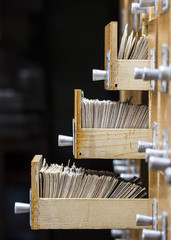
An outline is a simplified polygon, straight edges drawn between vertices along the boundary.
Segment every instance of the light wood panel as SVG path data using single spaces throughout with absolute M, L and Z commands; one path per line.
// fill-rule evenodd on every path
M 142 30 L 142 35 L 147 35 L 147 13 L 142 13 L 141 16 L 142 28 L 141 32 Z
M 153 136 L 152 138 L 153 132 L 153 122 L 158 122 L 157 110 L 158 100 L 158 94 L 157 89 L 158 91 L 158 81 L 155 81 L 155 87 L 156 85 L 155 91 L 149 91 L 149 141 L 152 142 L 153 140 Z M 150 53 L 151 49 L 155 48 L 155 67 L 159 66 L 158 65 L 158 19 L 152 19 L 148 24 L 148 59 L 150 59 Z M 152 198 L 157 198 L 157 189 L 156 185 L 157 181 L 157 172 L 153 172 L 149 171 L 149 197 Z M 151 63 L 150 62 L 149 67 L 151 67 Z
M 158 122 L 157 119 L 157 98 L 158 94 L 155 90 L 154 92 L 150 91 L 149 94 L 149 141 L 152 142 L 153 140 L 153 136 L 152 138 L 153 132 L 153 122 Z M 149 171 L 149 197 L 152 198 L 157 198 L 157 185 L 156 187 L 157 181 L 157 172 L 153 172 Z
M 155 16 L 154 7 L 150 7 L 148 8 L 149 12 L 148 10 L 149 18 L 149 22 L 154 19 L 155 19 Z
M 121 229 L 134 228 L 142 228 L 136 226 L 136 213 L 144 214 L 148 214 L 148 206 L 149 200 L 147 199 L 97 199 L 39 199 L 39 213 L 37 221 L 39 229 L 110 229 L 117 228 Z
M 35 155 L 31 163 L 31 190 L 32 194 L 31 201 L 31 228 L 33 229 L 37 229 L 39 225 L 38 221 L 39 211 L 39 171 L 42 165 L 43 156 L 41 155 Z
M 135 240 L 142 239 L 142 230 L 140 229 L 134 229 L 130 230 L 130 238 L 131 240 Z
M 137 146 L 138 140 L 144 141 L 148 141 L 148 129 L 82 129 L 79 133 L 75 133 L 75 137 L 77 145 L 75 154 L 75 158 L 80 158 L 87 159 L 89 158 L 112 159 L 116 158 L 121 159 L 144 159 L 146 154 L 137 152 Z
M 134 70 L 135 68 L 139 68 L 148 67 L 148 60 L 118 60 L 117 63 L 117 76 L 115 80 L 115 90 L 141 90 L 141 91 L 150 89 L 149 88 L 149 84 L 148 81 L 144 81 L 140 79 L 134 79 Z
M 111 22 L 106 26 L 105 27 L 105 50 L 104 54 L 105 64 L 105 70 L 106 68 L 106 54 L 109 50 L 110 52 L 110 88 L 108 89 L 106 85 L 106 81 L 105 80 L 104 85 L 105 89 L 109 90 L 113 90 L 115 88 L 111 87 L 113 86 L 112 79 L 115 79 L 117 72 L 117 44 L 118 38 L 117 40 L 118 34 L 118 23 L 116 22 Z
M 81 112 L 82 90 L 75 90 L 75 158 L 84 159 L 92 158 L 99 159 L 97 158 L 104 159 L 116 159 L 114 158 L 122 159 L 126 158 L 127 159 L 145 159 L 145 153 L 137 153 L 137 146 L 138 140 L 148 141 L 149 136 L 148 129 L 109 129 L 111 128 L 106 129 L 96 128 L 97 129 L 92 128 L 92 129 L 81 128 Z
M 142 228 L 136 226 L 136 213 L 144 214 L 148 214 L 148 205 L 152 203 L 150 199 L 47 199 L 39 198 L 39 171 L 42 164 L 43 156 L 39 155 L 34 157 L 32 164 L 32 168 L 31 172 L 32 176 L 31 188 L 32 192 L 32 229 L 107 229 L 118 228 L 122 229 L 133 228 Z
M 161 148 L 162 148 L 162 132 L 163 128 L 165 128 L 170 127 L 166 124 L 167 122 L 167 112 L 166 105 L 169 99 L 169 95 L 166 93 L 162 93 L 161 90 L 161 81 L 158 81 L 158 123 L 158 143 L 159 143 L 158 147 Z M 168 11 L 160 16 L 159 15 L 158 22 L 158 31 L 159 35 L 158 40 L 158 68 L 161 64 L 162 66 L 162 46 L 163 44 L 167 44 L 169 47 L 169 33 L 168 29 L 169 25 L 168 26 L 170 16 Z
M 157 101 L 157 110 L 158 132 L 158 148 L 162 150 L 162 133 L 163 129 L 167 130 L 169 134 L 169 149 L 171 146 L 171 127 L 170 123 L 171 115 L 170 111 L 171 107 L 171 99 L 169 95 L 169 93 L 162 93 L 161 90 L 161 83 L 159 80 L 158 84 Z M 168 215 L 168 225 L 167 240 L 171 239 L 171 206 L 170 201 L 171 191 L 171 187 L 166 183 L 164 173 L 158 170 L 157 175 L 157 182 L 153 184 L 155 184 L 157 191 L 158 209 L 160 215 L 162 210 L 166 211 Z M 170 30 L 169 32 L 170 26 L 170 22 L 171 10 L 170 10 L 165 13 L 160 15 L 158 18 L 158 67 L 163 64 L 162 63 L 162 46 L 163 44 L 167 44 L 170 50 L 171 45 L 170 44 Z M 162 227 L 161 220 L 159 217 L 159 228 L 161 231 Z M 159 4 L 161 4 L 161 1 L 159 1 Z
M 133 97 L 131 101 L 133 104 L 142 104 L 142 91 L 134 91 L 136 90 L 123 91 L 125 90 L 119 92 L 120 97 L 120 101 L 124 102 L 125 101 L 127 100 L 125 99 L 131 99 L 129 98 L 133 96 Z

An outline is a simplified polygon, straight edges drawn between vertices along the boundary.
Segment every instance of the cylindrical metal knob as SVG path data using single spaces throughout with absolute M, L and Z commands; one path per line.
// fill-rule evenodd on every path
M 127 173 L 129 171 L 129 167 L 127 166 L 122 166 L 124 165 L 121 166 L 118 165 L 114 166 L 114 172 L 118 174 L 123 173 Z
M 149 148 L 147 149 L 151 149 L 155 146 L 154 145 L 152 142 L 138 141 L 138 152 L 145 152 L 146 149 Z
M 136 225 L 139 226 L 149 226 L 153 225 L 153 218 L 150 216 L 148 216 L 140 214 L 136 214 Z
M 125 179 L 128 180 L 132 179 L 134 177 L 139 177 L 139 174 L 135 173 L 122 173 L 121 172 L 120 177 Z
M 162 232 L 160 231 L 147 229 L 143 229 L 142 232 L 142 240 L 161 240 L 162 236 Z
M 144 68 L 134 68 L 134 79 L 142 79 L 144 70 Z
M 160 157 L 164 157 L 164 154 L 167 152 L 165 150 L 151 149 L 147 148 L 149 149 L 146 149 L 146 161 L 148 161 L 150 156 Z
M 132 4 L 131 8 L 132 14 L 139 14 L 147 12 L 147 8 L 145 7 L 140 7 L 140 3 L 132 3 Z
M 111 229 L 111 236 L 112 238 L 121 237 L 123 236 L 124 231 L 120 229 Z
M 162 65 L 160 66 L 159 67 L 159 78 L 158 76 L 159 80 L 171 80 L 171 67 Z
M 115 240 L 127 240 L 124 238 L 115 238 Z
M 143 76 L 142 75 L 143 80 L 158 80 L 159 78 L 159 71 L 160 73 L 159 69 L 155 69 L 149 68 L 144 67 Z
M 144 70 L 144 68 L 134 68 L 134 79 L 142 79 Z
M 101 70 L 93 69 L 92 75 L 93 81 L 96 81 L 103 80 L 107 79 L 107 71 L 103 70 Z
M 140 0 L 139 3 L 140 3 L 140 7 L 150 7 L 155 5 L 155 1 L 153 0 Z
M 14 213 L 16 214 L 29 213 L 30 211 L 30 204 L 23 203 L 19 202 L 16 202 L 14 208 Z
M 169 168 L 166 168 L 165 173 L 164 171 L 165 175 L 165 178 L 168 184 L 171 184 L 171 167 L 167 167 Z
M 127 159 L 114 159 L 113 162 L 113 166 L 119 165 L 120 166 L 128 166 L 129 164 L 129 160 Z
M 163 158 L 151 156 L 150 158 L 149 156 L 149 166 L 151 171 L 162 171 L 169 167 L 171 167 L 171 160 L 168 158 Z
M 62 147 L 65 146 L 73 146 L 73 137 L 62 135 L 58 135 L 58 146 Z

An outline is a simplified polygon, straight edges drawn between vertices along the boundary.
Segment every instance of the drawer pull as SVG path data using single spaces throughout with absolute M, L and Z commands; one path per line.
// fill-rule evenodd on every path
M 151 156 L 149 159 L 149 164 L 151 172 L 152 171 L 162 171 L 169 167 L 171 167 L 171 160 L 168 158 L 164 158 Z
M 140 3 L 140 7 L 148 7 L 155 6 L 155 1 L 153 0 L 141 0 L 139 1 Z
M 134 79 L 142 79 L 143 77 L 144 68 L 134 68 Z
M 166 168 L 165 173 L 165 178 L 168 184 L 171 184 L 171 167 L 167 167 L 169 168 Z
M 146 159 L 145 157 L 147 163 L 148 161 L 150 157 L 150 156 L 161 157 L 165 157 L 165 155 L 169 152 L 165 150 L 151 149 L 147 148 L 146 151 Z
M 65 146 L 73 146 L 73 137 L 69 136 L 62 135 L 58 135 L 58 146 L 62 147 Z
M 131 9 L 132 13 L 133 14 L 137 14 L 146 13 L 147 12 L 147 8 L 146 7 L 142 7 L 141 8 L 140 3 L 132 3 Z
M 108 75 L 107 71 L 103 70 L 93 69 L 93 73 L 92 71 L 93 75 L 92 77 L 94 82 L 95 81 L 103 80 L 107 79 L 107 73 Z
M 151 226 L 153 223 L 153 218 L 150 216 L 139 214 L 137 214 L 136 217 L 136 225 L 139 226 Z
M 154 148 L 154 144 L 152 142 L 138 141 L 138 152 L 146 152 L 144 151 L 148 148 L 149 149 L 153 149 Z
M 160 231 L 153 230 L 147 229 L 143 229 L 142 232 L 142 240 L 161 240 L 162 238 L 162 232 Z
M 30 204 L 18 202 L 15 202 L 14 211 L 15 214 L 29 213 L 30 211 Z

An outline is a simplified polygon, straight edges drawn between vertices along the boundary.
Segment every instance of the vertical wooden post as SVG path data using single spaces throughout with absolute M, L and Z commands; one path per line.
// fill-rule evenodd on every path
M 115 88 L 115 79 L 117 75 L 117 44 L 118 38 L 117 40 L 118 34 L 118 23 L 116 22 L 111 22 L 106 26 L 105 27 L 105 52 L 104 56 L 105 62 L 105 70 L 106 68 L 106 54 L 109 50 L 110 52 L 110 90 L 112 90 L 116 89 Z M 104 88 L 107 90 L 109 90 L 109 89 L 106 88 L 106 81 L 104 81 Z
M 42 166 L 43 156 L 41 155 L 35 155 L 31 163 L 31 186 L 32 196 L 31 217 L 31 221 L 32 225 L 31 228 L 34 229 L 39 229 L 39 225 L 38 221 L 39 215 L 39 172 Z
M 81 109 L 82 95 L 82 91 L 77 89 L 75 89 L 75 97 L 74 110 L 75 126 L 75 147 L 74 145 L 75 149 L 75 158 L 80 158 L 79 153 L 80 153 L 79 148 L 80 150 L 80 143 L 81 139 L 80 141 L 81 135 L 81 121 L 82 123 L 81 116 Z

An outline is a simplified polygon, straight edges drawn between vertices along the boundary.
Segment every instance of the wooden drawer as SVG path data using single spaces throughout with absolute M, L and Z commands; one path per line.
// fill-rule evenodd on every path
M 74 142 L 75 158 L 84 159 L 92 158 L 103 159 L 115 159 L 113 158 L 122 159 L 141 159 L 145 158 L 145 153 L 137 153 L 137 146 L 138 140 L 144 141 L 148 141 L 148 137 L 149 133 L 148 129 L 112 129 L 108 128 L 104 129 L 84 128 L 81 127 L 81 112 L 82 90 L 75 90 L 75 140 Z
M 151 200 L 147 199 L 80 199 L 75 199 L 39 198 L 39 171 L 42 165 L 43 155 L 37 155 L 32 159 L 31 170 L 31 188 L 32 192 L 31 211 L 31 225 L 32 229 L 112 229 L 116 228 L 125 229 L 130 228 L 128 229 L 142 228 L 136 226 L 136 214 L 138 213 L 148 215 L 150 207 L 150 214 L 151 212 Z
M 110 83 L 108 88 L 105 81 L 104 85 L 106 90 L 149 90 L 149 83 L 146 81 L 140 80 L 142 79 L 136 80 L 134 78 L 134 68 L 137 67 L 141 68 L 142 67 L 147 67 L 149 61 L 147 60 L 123 60 L 117 59 L 117 54 L 118 48 L 117 50 L 118 32 L 118 23 L 116 22 L 110 22 L 105 28 L 105 71 L 106 69 L 106 60 L 107 52 L 110 51 Z

